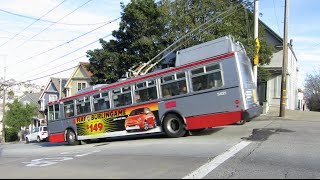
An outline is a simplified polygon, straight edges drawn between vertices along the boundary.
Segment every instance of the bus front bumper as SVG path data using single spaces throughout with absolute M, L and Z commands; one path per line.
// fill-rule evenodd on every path
M 242 119 L 246 120 L 250 120 L 255 117 L 260 116 L 262 113 L 262 106 L 258 105 L 258 106 L 245 110 L 242 114 Z

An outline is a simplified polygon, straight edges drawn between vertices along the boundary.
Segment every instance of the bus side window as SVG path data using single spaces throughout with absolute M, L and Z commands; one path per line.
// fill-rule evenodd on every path
M 60 119 L 60 115 L 59 111 L 60 107 L 59 109 L 59 104 L 55 104 L 54 107 L 54 119 Z
M 216 73 L 212 73 L 208 75 L 208 88 L 221 87 L 222 85 L 222 83 L 221 72 L 214 72 Z
M 205 66 L 206 71 L 202 71 L 203 68 L 199 68 L 191 71 L 192 73 L 192 83 L 193 91 L 198 91 L 213 88 L 222 86 L 222 80 L 220 66 L 219 64 L 212 64 L 214 65 Z
M 69 117 L 75 116 L 74 115 L 74 107 L 73 100 L 69 101 L 64 102 L 64 113 L 66 118 Z
M 120 89 L 114 90 L 113 93 L 114 93 L 112 97 L 114 103 L 114 107 L 117 107 L 124 106 L 132 104 L 132 102 L 131 91 L 130 86 L 125 87 L 121 88 L 121 92 Z
M 149 101 L 153 100 L 157 98 L 157 91 L 155 83 L 155 80 L 149 80 L 144 82 L 136 84 L 135 87 L 134 96 L 135 94 L 135 101 L 136 103 Z
M 171 96 L 171 94 L 168 88 L 163 88 L 163 92 L 161 93 L 163 93 L 163 97 L 166 98 Z
M 204 89 L 202 82 L 203 80 L 202 81 L 203 77 L 201 76 L 197 77 L 192 78 L 192 83 L 193 91 L 199 91 Z
M 78 99 L 77 100 L 77 114 L 82 114 L 87 113 L 91 111 L 90 106 L 90 104 L 89 97 L 82 97 Z
M 108 92 L 103 92 L 105 93 L 97 94 L 92 96 L 93 99 L 94 111 L 98 111 L 106 109 L 110 109 L 110 103 L 108 95 Z
M 48 117 L 49 121 L 54 120 L 54 110 L 53 105 L 50 105 L 48 109 Z

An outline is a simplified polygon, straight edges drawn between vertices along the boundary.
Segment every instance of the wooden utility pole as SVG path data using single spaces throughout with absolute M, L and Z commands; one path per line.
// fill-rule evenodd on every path
M 281 117 L 285 117 L 286 102 L 287 98 L 286 96 L 287 94 L 286 89 L 287 91 L 286 84 L 287 75 L 288 57 L 288 17 L 289 12 L 288 14 L 289 9 L 288 4 L 289 4 L 289 0 L 285 0 L 285 5 L 284 24 L 284 31 L 283 50 L 283 63 L 282 72 L 281 91 L 280 109 L 280 113 L 279 116 Z
M 257 71 L 257 67 L 259 63 L 258 56 L 259 47 L 257 47 L 257 45 L 259 46 L 258 43 L 259 45 L 258 32 L 258 23 L 259 23 L 258 19 L 259 15 L 259 11 L 258 0 L 254 0 L 254 39 L 256 43 L 256 52 L 255 54 L 253 66 L 254 82 L 257 88 L 257 75 L 258 77 Z
M 6 140 L 5 139 L 5 105 L 6 95 L 5 97 L 6 93 L 5 80 L 6 67 L 4 65 L 4 75 L 2 87 L 3 87 L 3 108 L 2 106 L 3 110 L 2 123 L 2 136 L 1 143 L 4 144 Z

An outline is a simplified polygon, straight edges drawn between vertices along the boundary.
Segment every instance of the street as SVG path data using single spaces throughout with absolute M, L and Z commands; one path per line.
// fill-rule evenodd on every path
M 22 143 L 9 143 L 0 146 L 0 178 L 15 178 L 35 179 L 52 178 L 106 178 L 110 179 L 129 178 L 140 179 L 159 178 L 163 179 L 200 178 L 234 179 L 251 178 L 278 178 L 282 179 L 305 178 L 311 179 L 320 178 L 320 158 L 318 154 L 320 145 L 320 130 L 320 120 L 316 119 L 312 120 L 295 120 L 271 117 L 267 118 L 262 115 L 261 119 L 257 118 L 241 126 L 233 125 L 216 128 L 208 129 L 190 136 L 179 138 L 167 138 L 160 134 L 144 137 L 125 139 L 111 139 L 101 142 L 93 142 L 88 144 L 76 146 L 70 146 L 62 143 L 58 144 L 52 144 L 47 142 L 26 144 Z

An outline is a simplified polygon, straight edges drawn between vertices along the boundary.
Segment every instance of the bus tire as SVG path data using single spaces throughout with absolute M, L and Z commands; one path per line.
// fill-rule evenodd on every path
M 253 119 L 247 119 L 246 122 L 249 122 Z
M 191 133 L 199 133 L 205 130 L 207 128 L 203 128 L 199 129 L 195 129 L 191 130 L 190 129 Z
M 185 125 L 182 119 L 176 115 L 172 114 L 170 114 L 166 116 L 163 122 L 163 128 L 167 136 L 171 138 L 175 138 L 184 136 L 186 134 Z
M 79 145 L 80 143 L 80 141 L 76 140 L 76 135 L 74 131 L 70 129 L 68 129 L 66 135 L 66 139 L 69 145 Z
M 247 122 L 245 121 L 247 120 L 243 119 L 235 123 L 237 125 L 243 125 Z

